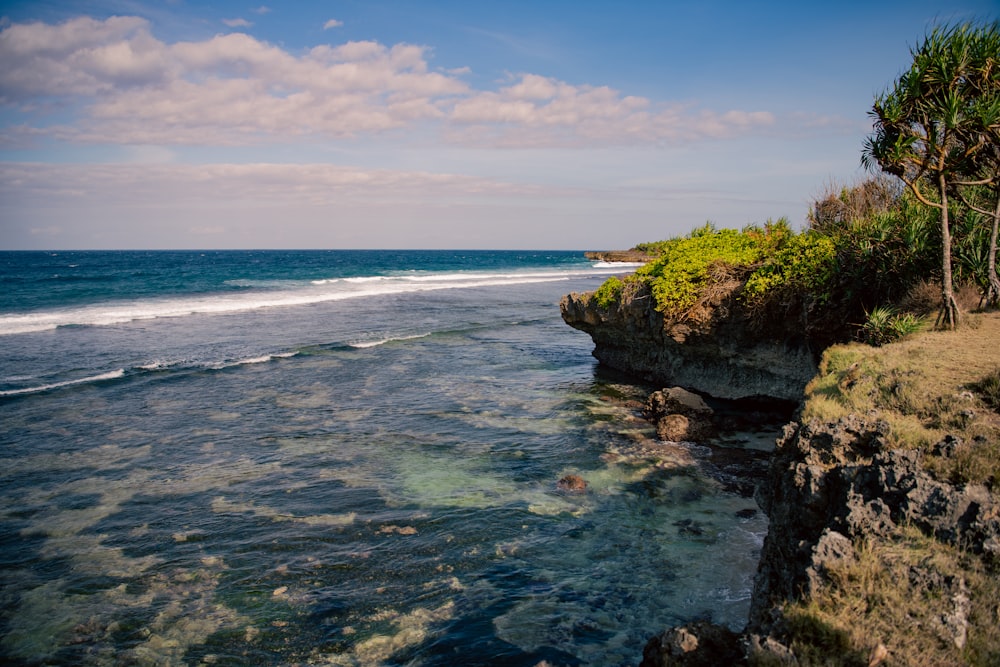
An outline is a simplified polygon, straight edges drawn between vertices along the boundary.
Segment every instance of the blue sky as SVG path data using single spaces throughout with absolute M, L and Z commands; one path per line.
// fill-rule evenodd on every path
M 910 47 L 935 23 L 997 18 L 995 3 L 982 0 L 812 3 L 794 2 L 425 1 L 235 2 L 38 0 L 0 3 L 0 248 L 619 248 L 684 233 L 708 220 L 733 228 L 784 216 L 802 225 L 811 202 L 829 185 L 856 182 L 872 98 L 908 65 Z

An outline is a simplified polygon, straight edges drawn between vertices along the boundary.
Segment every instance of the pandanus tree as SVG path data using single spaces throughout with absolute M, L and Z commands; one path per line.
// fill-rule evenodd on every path
M 981 29 L 972 44 L 972 65 L 969 75 L 969 87 L 973 94 L 970 101 L 971 135 L 964 140 L 969 144 L 981 143 L 982 148 L 968 165 L 965 174 L 958 180 L 956 192 L 966 206 L 984 216 L 991 224 L 983 303 L 989 307 L 1000 306 L 1000 277 L 997 273 L 997 249 L 1000 232 L 1000 23 L 996 23 Z
M 989 114 L 996 94 L 989 82 L 997 66 L 997 23 L 982 27 L 967 24 L 933 29 L 918 47 L 912 49 L 913 63 L 891 87 L 876 97 L 872 111 L 873 133 L 866 139 L 861 162 L 869 170 L 877 167 L 902 179 L 921 203 L 939 210 L 942 247 L 941 267 L 942 301 L 938 319 L 938 326 L 953 328 L 961 317 L 954 296 L 952 273 L 952 250 L 949 197 L 960 188 L 991 183 L 996 179 L 983 166 L 992 142 Z
M 982 280 L 983 290 L 981 305 L 990 308 L 1000 307 L 1000 276 L 997 272 L 997 259 L 998 237 L 1000 233 L 1000 145 L 991 147 L 983 156 L 983 165 L 987 171 L 978 175 L 983 180 L 990 180 L 989 185 L 972 188 L 968 187 L 968 181 L 959 184 L 956 190 L 956 194 L 968 208 L 984 216 L 990 223 L 990 232 L 986 260 L 985 275 Z

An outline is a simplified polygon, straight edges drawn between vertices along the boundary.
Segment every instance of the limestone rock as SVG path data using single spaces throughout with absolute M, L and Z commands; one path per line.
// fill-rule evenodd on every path
M 740 643 L 739 635 L 725 627 L 706 622 L 697 622 L 680 627 L 671 628 L 650 640 L 643 651 L 643 659 L 639 667 L 714 667 L 720 665 L 734 666 L 746 664 L 743 649 Z
M 675 387 L 654 392 L 648 397 L 644 412 L 647 417 L 656 425 L 658 437 L 662 440 L 674 442 L 690 441 L 699 442 L 714 436 L 715 429 L 712 419 L 714 413 L 701 396 L 680 387 Z
M 806 383 L 816 374 L 817 366 L 812 349 L 797 330 L 798 322 L 790 322 L 784 336 L 773 333 L 763 334 L 754 330 L 739 305 L 735 285 L 731 292 L 722 294 L 705 308 L 707 316 L 697 321 L 665 321 L 663 314 L 657 311 L 649 289 L 644 287 L 624 302 L 604 309 L 591 299 L 591 294 L 572 294 L 564 296 L 560 305 L 563 319 L 567 324 L 590 334 L 595 343 L 594 356 L 605 365 L 666 386 L 677 385 L 725 399 L 767 397 L 796 402 L 800 401 Z
M 852 541 L 840 533 L 827 528 L 821 535 L 813 550 L 811 561 L 806 573 L 810 592 L 817 591 L 824 582 L 828 570 L 832 567 L 849 563 L 855 561 L 855 553 Z
M 668 414 L 681 414 L 686 416 L 709 417 L 713 416 L 713 411 L 699 395 L 678 386 L 653 392 L 647 400 L 646 409 L 649 416 L 656 417 Z
M 770 611 L 784 601 L 797 598 L 800 591 L 812 591 L 821 582 L 827 566 L 852 557 L 852 540 L 878 538 L 901 524 L 909 524 L 946 542 L 962 546 L 975 553 L 991 553 L 1000 542 L 1000 500 L 981 484 L 953 485 L 936 480 L 923 468 L 920 450 L 893 450 L 888 443 L 888 426 L 852 415 L 831 423 L 792 424 L 786 427 L 770 466 L 767 480 L 758 487 L 757 501 L 770 519 L 755 582 L 750 621 L 751 630 L 767 632 L 773 622 Z M 942 627 L 955 628 L 948 636 L 960 641 L 963 615 L 957 591 L 945 592 L 957 601 L 954 608 L 943 615 Z
M 643 262 L 643 263 L 651 261 L 655 258 L 647 253 L 639 250 L 632 249 L 630 250 L 588 251 L 583 254 L 588 259 L 597 261 L 612 262 L 625 262 L 632 263 Z

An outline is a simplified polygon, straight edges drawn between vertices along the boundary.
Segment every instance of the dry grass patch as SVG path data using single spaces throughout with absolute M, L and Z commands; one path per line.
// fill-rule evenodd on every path
M 1000 579 L 977 557 L 927 537 L 914 528 L 901 528 L 890 539 L 857 545 L 857 559 L 828 570 L 828 583 L 807 601 L 788 605 L 783 612 L 793 639 L 792 647 L 801 665 L 866 665 L 880 644 L 889 651 L 883 665 L 933 666 L 940 665 L 1000 665 L 1000 633 L 994 631 L 1000 621 Z
M 851 413 L 882 419 L 889 423 L 893 440 L 897 447 L 926 448 L 938 442 L 947 434 L 958 436 L 963 442 L 949 459 L 927 456 L 927 465 L 938 477 L 954 482 L 981 482 L 1000 489 L 1000 415 L 992 402 L 1000 393 L 998 371 L 1000 367 L 1000 313 L 966 315 L 966 325 L 953 332 L 926 331 L 892 344 L 877 348 L 855 343 L 830 347 L 824 354 L 819 373 L 807 387 L 803 418 L 830 421 Z

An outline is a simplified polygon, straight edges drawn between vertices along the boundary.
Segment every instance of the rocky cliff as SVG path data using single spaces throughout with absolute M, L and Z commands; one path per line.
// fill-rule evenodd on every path
M 569 294 L 561 300 L 562 317 L 567 324 L 590 334 L 595 343 L 594 356 L 605 365 L 664 386 L 679 386 L 723 399 L 766 397 L 798 402 L 806 384 L 816 373 L 816 358 L 803 336 L 796 332 L 796 322 L 790 322 L 788 327 L 772 327 L 772 333 L 763 337 L 749 325 L 748 317 L 739 306 L 733 291 L 718 294 L 702 311 L 711 315 L 678 322 L 668 321 L 655 309 L 648 288 L 642 287 L 638 293 L 602 308 L 590 294 Z
M 894 561 L 905 561 L 903 580 L 887 583 L 921 602 L 904 615 L 916 628 L 867 626 L 871 639 L 866 649 L 869 656 L 881 650 L 898 664 L 905 664 L 903 644 L 914 641 L 912 633 L 923 633 L 940 660 L 957 664 L 981 664 L 965 651 L 971 628 L 976 625 L 973 598 L 991 594 L 972 580 L 1000 561 L 1000 501 L 985 484 L 939 481 L 925 467 L 927 457 L 954 456 L 959 440 L 949 435 L 926 451 L 899 447 L 887 423 L 851 414 L 834 422 L 789 423 L 780 439 L 766 482 L 758 487 L 758 501 L 771 520 L 759 567 L 748 628 L 758 650 L 801 643 L 784 611 L 789 601 L 800 600 L 820 606 L 833 588 L 847 599 L 839 578 L 874 567 L 873 575 L 893 571 Z M 875 600 L 884 593 L 875 581 L 864 593 Z M 864 623 L 861 612 L 850 622 Z M 950 553 L 955 559 L 941 558 L 941 553 Z
M 974 379 L 1000 367 L 1000 316 L 984 316 L 961 334 L 924 334 L 918 342 L 899 344 L 895 357 L 858 345 L 828 351 L 818 366 L 807 345 L 790 336 L 766 339 L 751 327 L 730 296 L 717 297 L 699 322 L 668 322 L 652 307 L 650 294 L 641 292 L 602 308 L 591 295 L 568 294 L 560 304 L 565 322 L 592 335 L 596 358 L 607 365 L 664 385 L 679 385 L 717 397 L 765 396 L 802 402 L 799 419 L 784 427 L 756 497 L 771 521 L 758 568 L 748 624 L 741 634 L 703 620 L 668 630 L 650 640 L 644 650 L 642 667 L 670 665 L 1000 665 L 1000 512 L 1000 415 L 970 389 Z M 663 437 L 672 438 L 673 413 L 684 415 L 687 437 L 700 405 L 676 407 L 672 390 L 654 393 L 647 407 Z M 813 417 L 814 405 L 827 406 L 827 418 Z
M 902 436 L 898 411 L 895 426 L 879 416 L 894 416 L 885 406 L 900 399 L 871 397 L 867 415 L 848 412 L 832 420 L 802 419 L 785 426 L 756 497 L 770 521 L 759 564 L 747 627 L 741 635 L 701 622 L 665 631 L 647 644 L 642 666 L 727 664 L 772 665 L 1000 665 L 1000 644 L 995 631 L 1000 619 L 1000 497 L 996 492 L 997 415 L 968 390 L 969 383 L 946 386 L 925 384 L 931 371 L 894 368 L 896 394 L 908 393 L 904 372 L 941 412 L 932 418 L 955 426 L 934 443 L 920 446 Z M 808 401 L 823 400 L 829 384 L 817 381 L 830 376 L 845 391 L 854 384 L 864 385 L 859 361 L 838 372 L 825 355 L 819 376 L 807 391 Z M 947 340 L 938 333 L 926 346 L 905 346 L 899 357 L 923 365 L 928 354 L 946 358 Z M 981 325 L 979 335 L 1000 331 L 1000 319 Z M 879 356 L 878 350 L 854 354 Z M 851 347 L 834 354 L 849 355 Z M 986 364 L 995 363 L 991 352 Z

